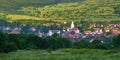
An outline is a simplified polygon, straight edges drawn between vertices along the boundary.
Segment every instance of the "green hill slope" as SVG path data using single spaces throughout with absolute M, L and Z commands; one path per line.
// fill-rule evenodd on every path
M 8 9 L 8 8 L 12 9 L 16 9 L 24 6 L 24 7 L 31 6 L 36 6 L 34 7 L 42 6 L 55 4 L 60 3 L 65 3 L 72 2 L 83 1 L 81 0 L 0 0 L 0 8 L 4 8 Z
M 6 13 L 6 15 L 7 19 L 12 20 L 31 19 L 30 17 L 32 16 L 32 20 L 60 20 L 58 21 L 64 20 L 62 21 L 67 20 L 85 20 L 94 21 L 92 20 L 99 21 L 97 20 L 101 21 L 116 20 L 120 20 L 120 1 L 118 0 L 33 0 L 35 1 L 31 0 L 11 0 L 13 1 L 7 0 L 0 0 L 0 6 L 1 10 L 2 8 L 4 9 L 0 11 Z M 8 9 L 9 8 L 11 9 Z M 10 12 L 12 13 L 9 13 Z
M 120 1 L 112 0 L 99 0 L 101 1 L 97 0 L 86 0 L 88 1 L 84 1 L 81 3 L 78 2 L 74 3 L 66 3 L 58 4 L 47 6 L 35 8 L 36 7 L 23 7 L 18 11 L 22 13 L 21 14 L 33 16 L 41 18 L 43 18 L 51 20 L 82 20 L 80 19 L 89 20 L 108 20 L 115 19 L 119 19 L 120 14 L 119 10 L 120 12 Z

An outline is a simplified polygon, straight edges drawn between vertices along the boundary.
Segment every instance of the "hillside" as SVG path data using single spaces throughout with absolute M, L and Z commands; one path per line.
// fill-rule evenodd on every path
M 34 0 L 36 1 L 28 0 L 30 1 L 22 0 L 24 1 L 20 0 L 11 0 L 13 1 L 5 0 L 0 0 L 0 8 L 3 8 L 4 5 L 5 10 L 0 9 L 3 14 L 6 13 L 5 17 L 10 20 L 20 20 L 29 19 L 32 15 L 32 17 L 36 18 L 31 20 L 59 20 L 59 21 L 64 20 L 62 21 L 69 20 L 81 20 L 98 21 L 98 20 L 101 21 L 118 20 L 120 20 L 119 15 L 120 17 L 120 1 L 118 0 L 79 0 L 81 1 L 77 0 L 50 0 L 46 1 L 42 0 Z M 30 17 L 28 18 L 24 18 L 24 19 L 21 17 L 25 16 Z M 9 10 L 8 10 L 5 8 L 10 8 Z M 12 8 L 14 9 L 10 10 Z
M 59 3 L 65 3 L 74 2 L 83 1 L 81 0 L 0 0 L 0 8 L 5 9 L 17 9 L 21 7 L 33 6 L 36 7 L 48 5 L 58 4 Z

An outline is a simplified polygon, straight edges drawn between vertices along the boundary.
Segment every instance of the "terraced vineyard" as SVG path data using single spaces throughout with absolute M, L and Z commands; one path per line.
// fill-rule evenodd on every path
M 77 1 L 77 0 L 73 2 L 72 0 L 70 1 L 72 2 L 68 1 L 70 2 L 66 1 L 67 2 L 61 1 L 64 3 L 59 3 L 47 5 L 42 6 L 38 5 L 40 6 L 32 5 L 34 6 L 28 5 L 33 3 L 31 3 L 24 5 L 22 5 L 18 6 L 18 9 L 12 8 L 14 9 L 9 10 L 5 9 L 1 9 L 1 13 L 4 15 L 0 15 L 1 16 L 5 16 L 5 19 L 7 16 L 7 19 L 12 21 L 19 20 L 53 20 L 57 21 L 56 20 L 60 21 L 73 20 L 80 20 L 95 21 L 107 21 L 116 20 L 120 20 L 119 15 L 120 17 L 120 1 L 118 0 L 99 0 L 101 1 L 97 0 L 87 0 Z M 36 0 L 35 2 L 34 0 L 34 3 L 39 1 L 40 0 Z M 14 1 L 14 2 L 18 2 L 19 0 L 18 1 Z M 7 12 L 9 13 L 4 13 Z M 46 2 L 47 4 L 47 1 Z

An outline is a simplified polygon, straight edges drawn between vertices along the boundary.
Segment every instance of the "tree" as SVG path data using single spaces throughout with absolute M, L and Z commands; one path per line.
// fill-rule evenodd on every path
M 86 40 L 81 40 L 79 41 L 74 43 L 74 48 L 88 48 L 88 47 L 90 43 Z
M 27 34 L 8 34 L 9 39 L 8 42 L 9 43 L 14 43 L 17 47 L 19 49 L 25 49 L 27 44 L 26 44 L 28 36 Z
M 112 40 L 113 46 L 116 48 L 120 48 L 120 35 L 113 37 Z
M 7 34 L 4 33 L 0 31 L 0 52 L 4 52 L 7 42 L 8 39 Z
M 49 36 L 45 38 L 47 47 L 47 49 L 56 50 L 54 49 L 65 48 L 70 48 L 72 45 L 71 41 L 69 39 L 65 38 L 61 38 L 59 35 L 55 34 L 53 36 Z
M 94 41 L 93 40 L 89 46 L 89 48 L 98 49 L 107 49 L 107 47 L 100 41 L 102 40 L 96 39 Z
M 37 46 L 39 43 L 39 37 L 35 35 L 29 35 L 27 39 L 26 46 L 27 44 L 27 48 L 32 49 L 37 49 L 39 47 Z
M 5 48 L 4 52 L 8 53 L 9 52 L 14 51 L 18 49 L 17 45 L 13 42 L 9 42 L 9 44 L 8 42 Z

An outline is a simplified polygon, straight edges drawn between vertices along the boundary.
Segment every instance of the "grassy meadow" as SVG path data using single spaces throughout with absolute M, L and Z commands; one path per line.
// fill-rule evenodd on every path
M 15 52 L 5 53 L 0 53 L 0 60 L 119 60 L 120 58 L 120 51 L 118 50 L 106 50 L 92 49 L 58 49 L 60 50 L 53 51 L 50 53 L 49 53 L 45 50 L 19 50 Z

